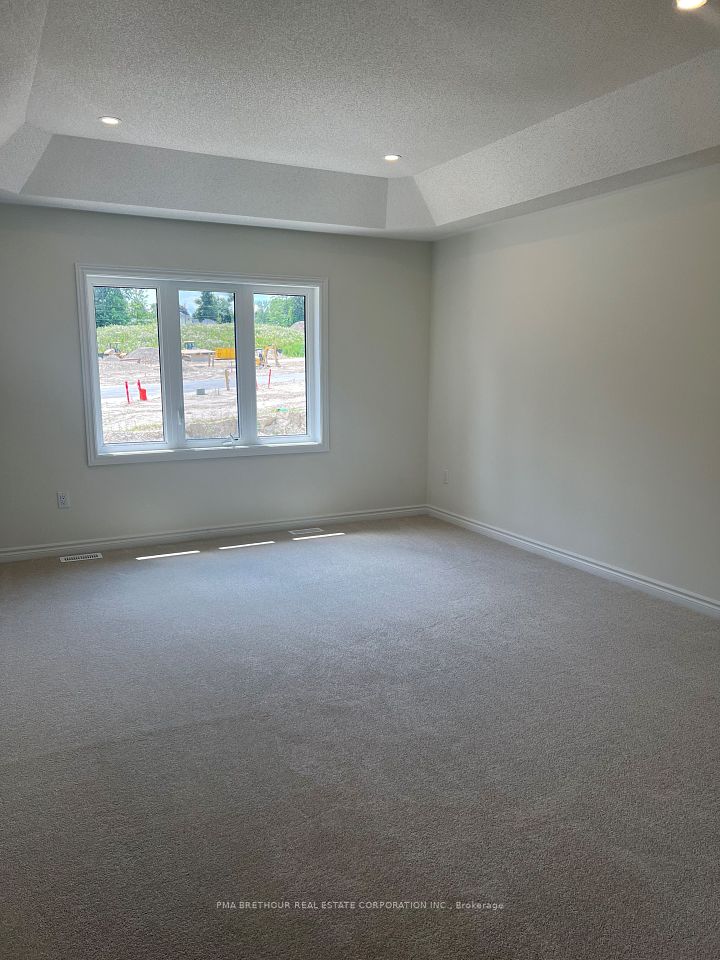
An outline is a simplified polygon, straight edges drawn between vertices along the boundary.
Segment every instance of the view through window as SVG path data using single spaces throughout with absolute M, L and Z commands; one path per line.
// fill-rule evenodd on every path
M 257 398 L 257 429 L 259 437 L 304 435 L 307 431 L 307 410 L 305 356 L 305 296 L 296 295 L 256 294 L 254 298 L 256 382 Z
M 233 292 L 205 290 L 180 290 L 178 296 L 186 438 L 191 439 L 217 439 L 237 435 L 238 419 L 235 314 L 235 298 Z
M 89 339 L 84 335 L 84 366 L 90 381 L 86 397 L 92 430 L 89 439 L 91 461 L 114 453 L 159 452 L 164 459 L 176 452 L 227 448 L 241 452 L 262 452 L 261 447 L 299 449 L 298 444 L 322 444 L 322 366 L 320 362 L 320 287 L 247 281 L 207 283 L 199 276 L 185 282 L 159 275 L 149 281 L 143 276 L 93 275 L 88 268 L 78 268 L 85 276 L 87 300 L 82 312 L 92 331 Z
M 94 288 L 94 303 L 103 437 L 106 444 L 162 441 L 164 437 L 160 357 L 158 330 L 157 289 L 145 288 L 99 286 Z

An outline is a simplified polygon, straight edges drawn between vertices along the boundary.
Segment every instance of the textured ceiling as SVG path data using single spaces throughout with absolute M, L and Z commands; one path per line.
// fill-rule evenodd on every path
M 720 145 L 720 0 L 692 14 L 679 14 L 667 0 L 266 0 L 0 0 L 0 200 L 343 232 L 427 237 L 719 159 Z M 100 114 L 120 115 L 123 124 L 113 129 L 98 123 Z M 387 151 L 403 154 L 396 166 L 382 161 Z
M 669 0 L 293 0 L 122 0 L 51 0 L 26 120 L 53 133 L 121 140 L 158 147 L 381 176 L 412 174 L 491 142 L 632 81 L 688 59 L 720 42 L 720 35 L 703 17 L 677 15 Z M 123 126 L 109 134 L 96 120 L 104 112 L 123 117 Z M 381 159 L 386 152 L 402 153 L 402 163 L 392 169 Z
M 27 104 L 37 64 L 48 0 L 0 0 L 0 144 L 4 143 L 24 123 Z

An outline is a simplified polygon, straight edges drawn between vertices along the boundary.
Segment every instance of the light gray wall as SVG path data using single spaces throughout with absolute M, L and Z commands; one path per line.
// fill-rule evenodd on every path
M 414 505 L 425 501 L 430 261 L 430 245 L 416 242 L 334 236 L 7 205 L 0 205 L 0 369 L 1 449 L 0 548 L 126 536 L 142 536 L 170 531 Z M 74 262 L 297 276 L 326 276 L 329 280 L 330 452 L 224 460 L 88 467 L 86 458 Z M 68 490 L 73 505 L 69 511 L 56 509 L 55 491 Z
M 429 449 L 429 499 L 432 504 L 483 523 L 720 600 L 720 167 L 712 167 L 561 208 L 531 215 L 439 242 L 434 252 Z

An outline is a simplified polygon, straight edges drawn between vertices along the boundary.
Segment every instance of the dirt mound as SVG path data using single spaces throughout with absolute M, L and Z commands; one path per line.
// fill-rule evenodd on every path
M 127 354 L 124 359 L 129 360 L 135 360 L 143 362 L 152 362 L 159 363 L 159 349 L 154 347 L 139 347 Z

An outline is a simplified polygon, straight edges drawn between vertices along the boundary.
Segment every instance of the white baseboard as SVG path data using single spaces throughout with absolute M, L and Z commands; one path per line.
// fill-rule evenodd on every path
M 269 522 L 234 524 L 210 527 L 165 531 L 161 533 L 38 544 L 14 548 L 0 549 L 0 563 L 86 552 L 117 550 L 161 544 L 236 536 L 294 528 L 406 517 L 424 515 L 428 512 L 425 504 L 403 507 L 374 510 L 366 510 L 334 515 L 295 517 Z
M 421 505 L 358 511 L 340 514 L 286 518 L 271 522 L 233 524 L 220 526 L 166 531 L 150 534 L 49 543 L 0 549 L 0 563 L 84 552 L 118 550 L 162 544 L 237 536 L 308 526 L 315 526 L 428 515 L 528 551 L 629 586 L 660 598 L 681 604 L 702 613 L 720 618 L 720 602 L 647 577 L 588 558 L 472 519 L 431 505 Z
M 567 551 L 472 519 L 446 510 L 429 505 L 426 510 L 430 516 L 479 533 L 519 548 L 563 563 L 639 590 L 657 597 L 684 605 L 696 611 L 716 617 L 720 617 L 720 601 L 699 595 L 668 584 Z

